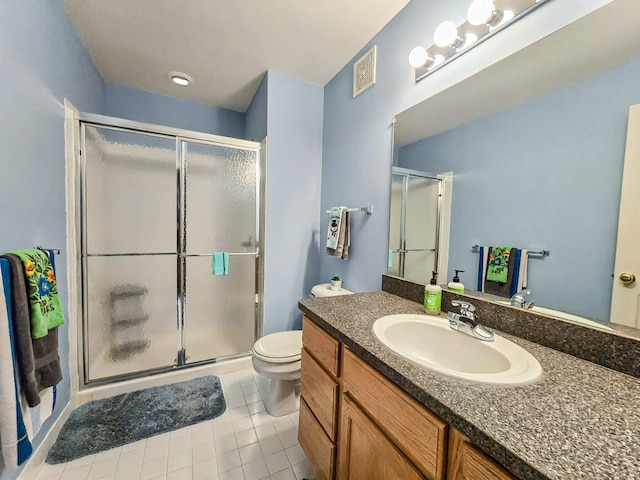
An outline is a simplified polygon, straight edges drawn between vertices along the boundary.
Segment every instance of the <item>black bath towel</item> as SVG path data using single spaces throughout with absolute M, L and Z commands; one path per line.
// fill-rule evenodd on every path
M 11 282 L 13 314 L 12 320 L 14 331 L 16 353 L 21 390 L 24 394 L 30 407 L 37 406 L 40 402 L 39 392 L 60 382 L 62 377 L 58 352 L 58 337 L 57 328 L 51 329 L 45 337 L 33 339 L 31 333 L 30 308 L 24 274 L 24 267 L 20 258 L 10 253 L 2 256 L 9 260 L 11 268 Z

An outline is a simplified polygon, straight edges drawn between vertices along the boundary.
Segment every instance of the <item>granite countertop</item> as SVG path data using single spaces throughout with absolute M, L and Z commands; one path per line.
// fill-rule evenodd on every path
M 320 326 L 348 347 L 406 392 L 441 418 L 469 437 L 472 441 L 515 475 L 523 479 L 601 479 L 640 480 L 640 379 L 589 362 L 496 330 L 500 335 L 523 347 L 538 359 L 543 369 L 543 377 L 532 385 L 508 386 L 480 384 L 450 377 L 416 366 L 388 350 L 374 336 L 370 327 L 376 319 L 386 315 L 404 313 L 424 313 L 421 305 L 386 292 L 381 291 L 328 298 L 302 299 L 298 307 Z

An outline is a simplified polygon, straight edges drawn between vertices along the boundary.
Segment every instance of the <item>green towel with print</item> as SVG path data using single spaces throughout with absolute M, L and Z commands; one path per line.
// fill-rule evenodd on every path
M 493 246 L 491 250 L 488 262 L 486 280 L 504 283 L 506 283 L 508 278 L 508 270 L 509 258 L 511 253 L 512 247 L 500 246 Z
M 31 335 L 34 340 L 47 336 L 49 330 L 64 324 L 64 318 L 59 298 L 55 273 L 47 253 L 38 249 L 29 249 L 10 252 L 19 257 L 25 267 L 25 277 L 30 308 L 31 326 Z

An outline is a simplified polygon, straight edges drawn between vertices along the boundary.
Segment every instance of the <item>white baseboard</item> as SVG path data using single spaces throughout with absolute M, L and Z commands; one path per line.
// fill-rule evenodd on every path
M 47 433 L 45 437 L 42 441 L 36 448 L 25 464 L 23 469 L 18 477 L 19 480 L 32 480 L 36 478 L 42 465 L 44 462 L 49 451 L 53 445 L 62 427 L 70 415 L 77 405 L 76 399 L 72 396 L 71 398 Z

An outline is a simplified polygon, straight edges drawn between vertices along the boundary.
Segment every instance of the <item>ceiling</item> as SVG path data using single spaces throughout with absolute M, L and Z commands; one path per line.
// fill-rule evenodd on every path
M 265 72 L 271 70 L 321 86 L 327 84 L 358 52 L 375 35 L 407 4 L 408 0 L 107 0 L 61 0 L 70 19 L 106 82 L 164 94 L 242 112 L 246 110 Z M 194 81 L 189 87 L 180 87 L 170 82 L 166 74 L 171 71 L 181 71 L 193 77 Z
M 615 0 L 552 34 L 502 60 L 471 77 L 403 112 L 396 117 L 395 136 L 396 146 L 402 146 L 444 131 L 543 94 L 586 79 L 602 72 L 640 60 L 640 19 L 639 0 Z

